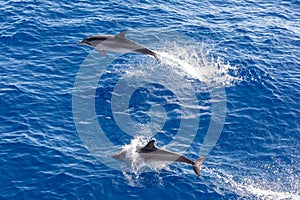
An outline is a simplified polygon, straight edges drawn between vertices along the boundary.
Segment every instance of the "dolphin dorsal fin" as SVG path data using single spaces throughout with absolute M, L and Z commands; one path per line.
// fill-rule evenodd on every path
M 125 38 L 125 35 L 127 31 L 125 31 L 127 30 L 123 31 L 116 35 L 115 37 L 124 38 Z
M 147 145 L 146 145 L 141 149 L 148 150 L 153 150 L 154 151 L 158 149 L 154 146 L 155 140 L 152 140 L 148 142 Z

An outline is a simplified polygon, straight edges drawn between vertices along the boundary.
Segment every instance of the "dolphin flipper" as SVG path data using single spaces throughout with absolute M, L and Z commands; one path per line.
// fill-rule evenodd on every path
M 108 56 L 104 50 L 99 50 L 99 52 L 102 56 L 107 57 L 108 57 Z

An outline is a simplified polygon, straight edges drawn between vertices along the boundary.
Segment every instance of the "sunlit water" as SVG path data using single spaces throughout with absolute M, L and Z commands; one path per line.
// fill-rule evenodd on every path
M 82 2 L 51 1 L 38 2 L 30 1 L 6 1 L 1 3 L 0 56 L 0 199 L 204 199 L 300 199 L 299 114 L 300 71 L 299 1 L 232 1 L 140 2 L 136 1 Z M 183 155 L 192 160 L 208 155 L 201 169 L 201 177 L 196 176 L 191 166 L 179 163 L 152 165 L 140 161 L 127 165 L 110 157 L 123 148 L 128 148 L 130 157 L 137 158 L 134 149 L 145 144 L 152 138 L 156 138 L 157 146 Z M 98 34 L 115 34 L 128 29 L 127 37 L 157 52 L 161 58 L 160 63 L 150 56 L 130 53 L 118 55 L 108 52 L 109 58 L 105 58 L 91 48 L 77 45 L 83 38 Z M 89 67 L 87 76 L 79 77 L 85 64 Z M 83 114 L 93 114 L 88 118 L 78 119 L 77 111 Z M 80 109 L 73 111 L 76 97 L 83 101 L 76 105 Z M 94 80 L 95 85 L 76 85 Z M 79 127 L 87 127 L 82 136 Z M 91 103 L 89 109 L 85 109 L 86 102 Z M 88 145 L 95 148 L 92 152 Z

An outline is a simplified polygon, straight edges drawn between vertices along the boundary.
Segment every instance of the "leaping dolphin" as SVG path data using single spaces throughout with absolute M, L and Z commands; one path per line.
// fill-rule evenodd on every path
M 125 38 L 126 31 L 123 31 L 118 34 L 114 36 L 115 35 L 97 35 L 86 38 L 79 42 L 77 43 L 80 44 L 90 46 L 95 48 L 99 51 L 102 56 L 108 57 L 105 51 L 117 52 L 121 53 L 136 52 L 152 56 L 159 60 L 159 59 L 158 55 L 151 50 L 143 46 Z
M 203 160 L 207 157 L 198 158 L 197 160 L 193 161 L 185 157 L 175 153 L 170 152 L 170 151 L 159 149 L 154 145 L 155 141 L 156 140 L 151 140 L 148 144 L 143 147 L 137 147 L 136 152 L 137 154 L 138 152 L 138 156 L 144 159 L 144 162 L 148 163 L 155 162 L 167 162 L 165 163 L 172 162 L 180 162 L 190 164 L 192 165 L 195 173 L 199 176 L 200 176 L 200 170 Z M 127 150 L 121 150 L 121 151 L 113 155 L 113 158 L 126 162 L 130 163 L 133 161 L 125 154 L 127 154 Z

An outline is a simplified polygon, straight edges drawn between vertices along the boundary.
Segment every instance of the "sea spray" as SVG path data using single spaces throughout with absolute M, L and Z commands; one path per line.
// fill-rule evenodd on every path
M 197 79 L 205 84 L 210 87 L 229 87 L 241 81 L 242 81 L 242 77 L 239 75 L 237 67 L 231 65 L 222 58 L 213 56 L 210 49 L 206 49 L 203 45 L 199 44 L 191 45 L 186 45 L 180 46 L 173 43 L 172 47 L 159 51 L 159 55 L 161 56 L 161 61 L 162 65 L 166 65 L 171 67 L 175 72 L 184 74 L 189 78 Z
M 136 136 L 131 140 L 130 144 L 124 145 L 122 149 L 126 151 L 126 160 L 127 158 L 130 162 L 129 161 L 130 171 L 132 171 L 135 175 L 139 175 L 141 172 L 145 172 L 149 170 L 150 168 L 150 171 L 158 171 L 167 166 L 167 163 L 155 162 L 145 162 L 143 158 L 140 157 L 137 151 L 137 148 L 145 146 L 149 140 L 149 138 L 142 136 Z

